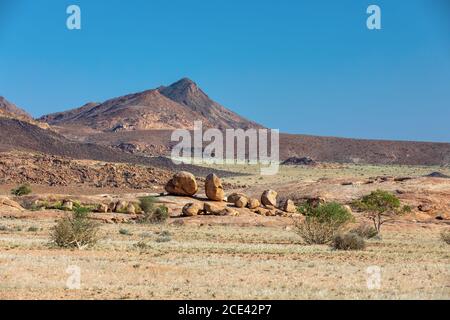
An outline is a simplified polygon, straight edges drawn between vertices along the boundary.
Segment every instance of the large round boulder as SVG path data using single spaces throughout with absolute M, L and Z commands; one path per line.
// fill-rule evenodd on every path
M 165 189 L 169 194 L 183 196 L 191 196 L 195 194 L 198 190 L 198 186 L 194 175 L 188 172 L 182 171 L 175 174 L 172 179 L 167 182 Z
M 204 204 L 204 210 L 205 214 L 216 215 L 223 215 L 223 213 L 225 209 L 226 208 L 224 204 L 220 205 L 221 204 L 214 204 L 206 202 Z
M 236 204 L 235 203 L 240 197 L 244 197 L 248 198 L 247 197 L 245 194 L 239 193 L 233 193 L 231 194 L 227 197 L 227 201 L 230 203 Z
M 242 197 L 238 197 L 234 203 L 236 207 L 240 208 L 244 208 L 247 205 L 248 201 L 247 197 L 241 196 Z
M 205 186 L 205 192 L 208 199 L 216 201 L 223 201 L 224 197 L 224 192 L 222 184 L 220 178 L 216 175 L 212 173 L 206 177 Z
M 256 209 L 256 208 L 260 207 L 260 201 L 258 199 L 254 198 L 250 198 L 248 201 L 247 206 L 250 209 Z
M 261 198 L 261 203 L 265 206 L 269 206 L 276 207 L 277 201 L 277 192 L 273 190 L 265 190 L 262 195 Z

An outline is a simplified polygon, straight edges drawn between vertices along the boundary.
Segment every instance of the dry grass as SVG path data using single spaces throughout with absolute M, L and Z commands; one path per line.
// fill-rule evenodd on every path
M 365 251 L 348 252 L 331 250 L 327 245 L 305 246 L 294 232 L 272 227 L 192 226 L 101 225 L 101 232 L 105 239 L 90 250 L 53 249 L 48 247 L 48 232 L 55 222 L 51 220 L 20 220 L 0 219 L 0 223 L 6 230 L 0 231 L 0 299 L 24 298 L 41 299 L 47 298 L 64 299 L 150 299 L 154 298 L 183 299 L 203 298 L 248 299 L 440 299 L 450 299 L 450 254 L 447 246 L 440 238 L 441 228 L 433 225 L 387 226 L 382 240 L 369 240 Z M 81 290 L 66 289 L 65 284 L 69 275 L 65 271 L 70 264 L 81 267 Z M 367 266 L 381 266 L 382 274 L 381 289 L 369 290 L 367 286 Z M 169 241 L 157 241 L 168 232 L 170 236 Z M 129 230 L 129 235 L 119 234 L 121 228 Z M 34 232 L 26 231 L 32 226 L 39 228 Z M 135 246 L 140 242 L 146 245 Z
M 224 180 L 231 183 L 256 185 L 303 180 L 307 181 L 310 180 L 342 178 L 342 179 L 351 178 L 355 178 L 366 179 L 370 177 L 381 176 L 399 176 L 416 177 L 426 175 L 435 171 L 450 175 L 450 167 L 430 166 L 383 165 L 347 164 L 341 165 L 333 165 L 328 168 L 309 166 L 280 166 L 278 174 L 271 176 L 261 176 L 260 171 L 260 167 L 256 165 L 214 165 L 214 168 L 226 170 L 251 175 L 243 177 L 241 176 L 226 178 Z M 211 165 L 203 165 L 207 167 Z

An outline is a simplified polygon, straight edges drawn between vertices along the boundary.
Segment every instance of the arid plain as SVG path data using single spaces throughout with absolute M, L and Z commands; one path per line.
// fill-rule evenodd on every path
M 285 134 L 280 134 L 280 166 L 277 175 L 261 176 L 260 167 L 251 165 L 175 165 L 170 158 L 170 132 L 175 129 L 192 130 L 192 121 L 202 120 L 207 128 L 234 129 L 261 129 L 261 125 L 241 117 L 212 100 L 192 80 L 184 78 L 172 84 L 99 102 L 90 102 L 78 108 L 34 119 L 4 98 L 0 98 L 0 299 L 368 299 L 450 299 L 450 143 L 365 140 Z M 331 238 L 311 244 L 298 227 L 328 204 L 350 218 L 338 230 L 364 242 L 361 246 L 342 251 Z M 364 198 L 380 191 L 403 210 L 384 223 L 380 233 L 361 240 L 352 232 L 362 225 L 373 226 L 369 214 L 355 205 L 362 204 Z M 77 239 L 66 242 L 57 237 L 75 231 L 84 236 L 84 227 L 95 226 L 95 241 L 84 243 Z M 83 220 L 69 220 L 78 215 Z

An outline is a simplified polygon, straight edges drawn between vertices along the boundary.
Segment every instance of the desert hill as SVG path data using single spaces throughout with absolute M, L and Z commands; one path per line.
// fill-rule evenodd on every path
M 191 165 L 184 165 L 176 166 L 171 160 L 164 157 L 148 157 L 135 155 L 117 150 L 109 147 L 91 143 L 84 143 L 70 140 L 52 130 L 47 130 L 40 127 L 29 122 L 7 117 L 0 117 L 0 152 L 23 151 L 59 156 L 82 160 L 85 159 L 109 162 L 114 163 L 125 163 L 148 166 L 172 171 L 183 170 L 194 172 L 200 176 L 205 176 L 212 171 L 203 168 Z M 231 175 L 231 173 L 217 170 L 212 170 L 225 177 Z
M 4 98 L 3 96 L 0 96 L 0 115 L 3 116 L 13 117 L 17 118 L 28 119 L 32 119 L 31 115 L 30 115 L 24 110 L 18 107 Z
M 60 126 L 73 125 L 88 127 L 95 130 L 109 132 L 154 129 L 162 129 L 193 128 L 194 121 L 202 121 L 205 127 L 224 128 L 240 128 L 261 127 L 261 126 L 242 117 L 213 101 L 191 80 L 184 78 L 167 87 L 162 87 L 111 99 L 101 103 L 89 103 L 79 108 L 44 116 L 38 119 L 52 125 Z
M 417 142 L 403 141 L 371 140 L 289 134 L 280 133 L 280 160 L 285 160 L 294 157 L 300 158 L 307 157 L 319 162 L 357 163 L 366 164 L 391 164 L 414 165 L 450 165 L 450 143 Z M 117 147 L 126 147 L 125 151 L 140 152 L 151 155 L 170 155 L 171 148 L 176 142 L 170 142 L 171 130 L 137 130 L 125 132 L 107 132 L 85 135 L 85 141 L 92 143 Z

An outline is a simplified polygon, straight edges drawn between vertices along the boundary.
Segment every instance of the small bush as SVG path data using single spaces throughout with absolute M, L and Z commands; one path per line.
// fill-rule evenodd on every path
M 316 207 L 310 206 L 303 206 L 301 210 L 304 210 L 305 220 L 301 222 L 296 221 L 295 226 L 296 232 L 301 236 L 305 243 L 310 244 L 325 244 L 331 242 L 336 233 L 347 223 L 353 220 L 353 215 L 341 205 L 335 202 L 331 203 L 323 204 Z
M 441 238 L 446 244 L 450 244 L 450 228 L 449 230 L 445 230 L 441 232 Z
M 352 233 L 356 234 L 364 239 L 370 239 L 376 237 L 378 234 L 377 230 L 372 226 L 368 224 L 364 223 L 363 223 L 358 226 L 350 231 Z
M 126 235 L 130 236 L 133 234 L 127 229 L 122 228 L 122 229 L 119 230 L 119 233 L 122 235 Z
M 302 213 L 300 214 L 306 215 L 313 207 L 309 204 L 306 202 L 302 203 L 297 206 L 297 212 Z
M 402 209 L 403 213 L 411 213 L 412 211 L 412 207 L 409 205 L 404 205 Z
M 133 245 L 136 248 L 142 250 L 147 250 L 145 249 L 151 248 L 151 247 L 148 242 L 147 242 L 143 240 L 142 240 L 138 242 Z
M 157 237 L 155 241 L 159 243 L 168 242 L 172 240 L 170 235 L 161 235 Z
M 165 222 L 169 217 L 169 212 L 167 207 L 163 205 L 155 207 L 155 197 L 141 197 L 139 205 L 143 213 L 136 222 L 143 223 L 151 223 L 156 224 Z
M 316 218 L 311 217 L 307 217 L 303 222 L 295 222 L 295 230 L 297 234 L 301 237 L 306 244 L 325 244 L 330 242 L 333 238 L 335 234 L 339 229 L 339 226 L 333 223 L 327 223 L 321 222 Z
M 8 227 L 4 226 L 5 225 L 0 225 L 0 231 L 8 231 L 9 230 Z
M 88 207 L 86 207 L 79 205 L 81 206 L 74 206 L 73 208 L 73 212 L 77 214 L 84 215 L 82 214 L 86 214 L 93 211 L 92 210 L 92 209 Z
M 36 232 L 40 229 L 34 226 L 32 226 L 28 228 L 27 231 L 30 232 Z
M 52 230 L 51 235 L 52 242 L 59 247 L 66 248 L 77 248 L 82 249 L 94 245 L 98 240 L 98 223 L 90 220 L 85 212 L 73 212 L 72 216 L 60 219 L 56 225 Z
M 139 199 L 140 201 L 139 205 L 143 213 L 151 213 L 154 211 L 155 205 L 155 198 L 150 196 L 146 196 L 148 197 L 142 197 Z
M 25 184 L 22 185 L 16 188 L 11 190 L 11 194 L 15 195 L 16 196 L 20 196 L 27 195 L 33 192 L 32 191 L 32 190 L 30 186 L 31 185 Z
M 350 232 L 350 233 L 341 234 L 337 234 L 333 239 L 332 244 L 333 249 L 338 250 L 364 250 L 366 245 L 364 239 L 358 235 L 354 233 Z

